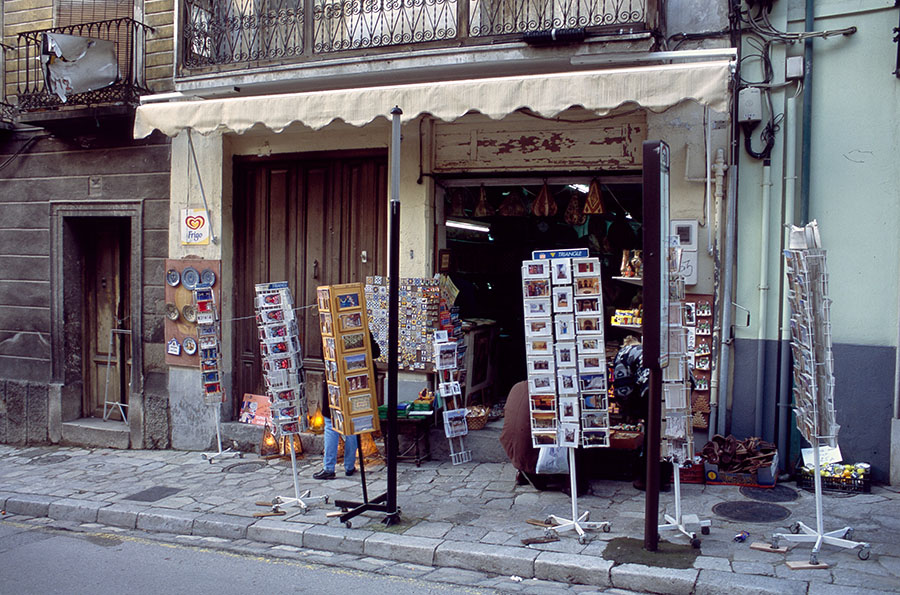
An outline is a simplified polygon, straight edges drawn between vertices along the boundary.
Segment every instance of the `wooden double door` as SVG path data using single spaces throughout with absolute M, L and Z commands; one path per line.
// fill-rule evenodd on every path
M 387 247 L 387 155 L 382 152 L 356 154 L 303 154 L 275 160 L 251 158 L 235 160 L 234 231 L 234 309 L 235 313 L 234 340 L 235 367 L 233 405 L 236 413 L 244 393 L 264 394 L 260 360 L 258 332 L 254 314 L 254 286 L 259 283 L 287 281 L 294 296 L 305 369 L 315 371 L 323 370 L 321 338 L 318 327 L 315 293 L 317 286 L 351 282 L 364 282 L 366 275 L 386 275 Z

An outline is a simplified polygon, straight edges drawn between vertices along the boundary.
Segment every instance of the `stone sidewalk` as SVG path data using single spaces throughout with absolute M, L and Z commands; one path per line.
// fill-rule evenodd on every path
M 524 545 L 522 539 L 546 537 L 543 529 L 525 521 L 571 516 L 571 499 L 563 493 L 514 485 L 515 470 L 507 463 L 476 461 L 456 466 L 445 460 L 398 465 L 398 499 L 402 522 L 385 528 L 383 513 L 369 512 L 352 519 L 352 529 L 325 514 L 336 511 L 334 499 L 360 500 L 359 475 L 322 482 L 310 478 L 322 463 L 319 454 L 297 460 L 300 488 L 330 499 L 310 500 L 308 512 L 289 507 L 285 516 L 257 518 L 252 515 L 268 509 L 254 503 L 294 495 L 289 460 L 264 461 L 252 454 L 209 463 L 197 452 L 112 450 L 63 447 L 14 447 L 0 444 L 0 504 L 5 522 L 49 519 L 87 527 L 102 526 L 178 536 L 184 539 L 226 540 L 270 549 L 274 554 L 314 552 L 360 556 L 447 575 L 481 573 L 504 578 L 500 590 L 540 592 L 541 580 L 590 586 L 595 591 L 610 589 L 660 593 L 722 593 L 738 587 L 744 593 L 799 593 L 808 594 L 900 592 L 900 495 L 890 487 L 873 487 L 872 494 L 824 495 L 825 530 L 853 526 L 854 539 L 872 544 L 869 560 L 859 560 L 857 552 L 824 545 L 818 561 L 829 564 L 828 569 L 790 570 L 785 561 L 809 561 L 809 545 L 798 545 L 784 555 L 751 550 L 752 541 L 770 542 L 773 532 L 786 531 L 796 520 L 815 526 L 815 494 L 794 488 L 796 500 L 776 503 L 786 508 L 787 518 L 773 522 L 737 522 L 715 514 L 712 507 L 727 502 L 759 503 L 733 486 L 683 485 L 683 512 L 712 520 L 710 535 L 701 535 L 701 549 L 693 549 L 679 533 L 662 532 L 660 553 L 621 553 L 643 541 L 644 495 L 627 482 L 592 481 L 589 494 L 578 499 L 579 511 L 590 511 L 590 520 L 610 520 L 611 531 L 591 533 L 585 545 L 565 531 L 557 541 Z M 374 464 L 367 472 L 369 498 L 386 491 L 384 465 Z M 661 512 L 674 514 L 673 492 L 660 494 Z M 742 530 L 751 535 L 743 544 L 732 538 Z

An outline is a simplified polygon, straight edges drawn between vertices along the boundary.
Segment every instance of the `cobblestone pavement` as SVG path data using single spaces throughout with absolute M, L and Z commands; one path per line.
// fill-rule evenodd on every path
M 16 447 L 0 444 L 0 505 L 3 522 L 60 525 L 84 531 L 135 531 L 153 538 L 307 559 L 311 561 L 513 592 L 592 592 L 720 593 L 739 587 L 743 593 L 802 593 L 807 594 L 900 592 L 900 495 L 890 487 L 874 486 L 870 494 L 824 495 L 824 530 L 853 526 L 853 539 L 871 544 L 870 557 L 862 561 L 855 551 L 824 545 L 818 557 L 825 569 L 791 570 L 786 561 L 809 561 L 810 545 L 799 544 L 785 554 L 751 550 L 751 542 L 770 542 L 774 532 L 785 532 L 797 521 L 816 526 L 814 494 L 789 485 L 798 497 L 781 503 L 787 517 L 777 521 L 733 521 L 714 513 L 713 506 L 727 502 L 760 503 L 733 486 L 682 485 L 682 511 L 711 521 L 711 530 L 696 550 L 680 532 L 661 532 L 661 553 L 624 556 L 615 552 L 643 541 L 644 495 L 627 482 L 592 481 L 589 494 L 577 499 L 579 512 L 590 511 L 590 521 L 610 521 L 610 532 L 591 532 L 586 544 L 564 531 L 557 541 L 525 545 L 522 540 L 546 538 L 545 529 L 527 521 L 543 521 L 550 515 L 571 516 L 571 500 L 566 494 L 515 485 L 515 471 L 509 463 L 475 462 L 454 466 L 448 460 L 398 465 L 398 495 L 402 522 L 389 527 L 383 524 L 384 513 L 368 512 L 354 518 L 350 529 L 333 516 L 335 499 L 358 501 L 362 496 L 359 475 L 321 482 L 311 479 L 322 459 L 317 454 L 297 461 L 299 488 L 329 499 L 310 499 L 308 512 L 290 506 L 284 516 L 253 517 L 269 509 L 255 503 L 294 495 L 290 461 L 258 459 L 255 455 L 207 462 L 199 452 L 92 449 L 68 447 Z M 386 468 L 376 463 L 366 473 L 369 498 L 386 491 Z M 675 514 L 673 492 L 660 495 L 661 513 Z M 751 534 L 742 544 L 732 539 L 742 530 Z

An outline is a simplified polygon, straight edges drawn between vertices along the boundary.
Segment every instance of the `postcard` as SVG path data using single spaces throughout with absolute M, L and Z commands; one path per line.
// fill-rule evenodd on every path
M 606 364 L 605 357 L 598 354 L 588 354 L 584 355 L 579 355 L 579 372 L 585 373 L 586 372 L 591 372 L 596 373 L 605 372 L 606 368 Z
M 575 296 L 594 295 L 601 295 L 600 284 L 600 277 L 576 277 L 575 282 Z
M 548 413 L 540 412 L 531 412 L 531 425 L 533 430 L 542 430 L 555 429 L 557 426 L 557 421 L 556 414 L 553 412 Z
M 355 292 L 341 293 L 337 293 L 338 310 L 345 310 L 356 309 L 360 307 L 360 297 L 358 293 L 354 291 Z
M 530 394 L 531 410 L 537 411 L 552 412 L 556 410 L 556 398 L 554 394 Z
M 524 313 L 526 318 L 535 317 L 551 316 L 551 299 L 537 298 L 539 299 L 524 299 Z
M 373 415 L 364 415 L 351 418 L 354 433 L 366 432 L 374 430 L 374 419 Z
M 361 350 L 365 348 L 364 334 L 361 332 L 357 333 L 350 333 L 341 335 L 341 339 L 343 344 L 343 351 L 348 352 Z
M 580 258 L 572 260 L 572 274 L 577 277 L 580 276 L 596 276 L 600 274 L 600 264 L 598 259 L 594 258 Z
M 576 338 L 576 346 L 579 354 L 605 354 L 605 344 L 602 338 L 591 336 L 581 336 Z
M 537 318 L 529 318 L 525 320 L 525 337 L 550 337 L 553 333 L 553 329 L 552 322 L 550 317 L 541 317 Z
M 580 427 L 578 423 L 561 423 L 559 429 L 559 445 L 572 448 L 576 447 L 580 445 Z
M 551 296 L 550 283 L 550 279 L 528 279 L 524 281 L 523 288 L 523 294 L 525 298 L 548 298 Z
M 528 374 L 554 373 L 555 369 L 555 362 L 553 356 L 532 356 L 526 358 L 527 368 Z
M 328 287 L 318 287 L 317 290 L 317 306 L 320 311 L 328 311 L 330 308 L 330 293 Z
M 526 355 L 545 355 L 551 353 L 552 345 L 551 341 L 545 338 L 526 339 Z
M 604 391 L 600 392 L 582 392 L 581 396 L 582 402 L 582 410 L 608 410 L 608 394 Z
M 580 414 L 579 402 L 578 397 L 573 397 L 561 396 L 559 399 L 559 420 L 565 422 L 578 422 Z
M 590 315 L 588 316 L 576 316 L 575 320 L 577 332 L 580 334 L 584 333 L 589 334 L 602 334 L 604 330 L 603 321 L 600 315 Z
M 558 438 L 557 433 L 554 429 L 553 431 L 532 431 L 532 443 L 534 447 L 549 446 L 556 446 L 558 443 Z
M 555 285 L 560 285 L 571 284 L 572 277 L 571 262 L 568 258 L 562 259 L 553 259 L 550 266 L 552 283 Z
M 553 374 L 536 374 L 528 377 L 529 392 L 535 393 L 544 392 L 551 392 L 555 390 L 555 380 Z
M 434 365 L 435 369 L 451 369 L 457 367 L 457 345 L 454 341 L 453 343 L 434 343 Z
M 578 393 L 577 373 L 575 368 L 560 368 L 557 373 L 557 392 L 561 394 L 566 393 Z
M 575 298 L 575 314 L 602 314 L 601 301 L 600 296 L 581 296 Z
M 368 368 L 367 354 L 363 353 L 358 354 L 352 354 L 343 356 L 345 372 L 349 373 L 358 370 L 363 370 Z
M 346 379 L 349 392 L 355 392 L 369 389 L 369 375 L 366 373 L 348 377 Z
M 555 347 L 556 353 L 556 364 L 557 368 L 570 367 L 574 368 L 577 364 L 575 342 L 565 342 L 563 343 L 557 343 Z
M 580 388 L 583 391 L 599 391 L 607 389 L 606 375 L 605 370 L 603 373 L 589 374 L 579 374 Z
M 445 434 L 447 438 L 462 436 L 468 434 L 466 418 L 467 409 L 463 408 L 462 409 L 446 410 L 443 413 L 445 428 Z
M 340 322 L 340 331 L 346 331 L 362 328 L 361 312 L 352 312 L 338 315 Z
M 586 430 L 582 432 L 582 447 L 609 447 L 609 438 L 608 431 L 604 430 L 592 430 L 590 431 Z
M 557 313 L 573 312 L 573 291 L 571 286 L 557 286 L 552 288 L 553 296 L 553 311 Z
M 575 321 L 572 315 L 557 315 L 555 319 L 556 331 L 556 337 L 557 341 L 566 340 L 571 340 L 575 339 Z
M 539 279 L 548 278 L 550 275 L 550 262 L 546 260 L 532 260 L 528 261 L 523 261 L 522 270 L 523 279 Z

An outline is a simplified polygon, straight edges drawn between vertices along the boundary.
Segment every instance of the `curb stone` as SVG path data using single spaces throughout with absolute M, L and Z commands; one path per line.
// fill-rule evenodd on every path
M 107 503 L 73 499 L 67 498 L 68 499 L 56 500 L 49 505 L 47 517 L 57 520 L 63 520 L 78 521 L 84 523 L 92 523 L 97 521 L 99 510 L 107 505 Z
M 610 574 L 610 579 L 613 586 L 634 591 L 656 593 L 661 593 L 669 595 L 690 595 L 694 590 L 695 582 L 700 571 L 696 569 L 674 569 L 662 567 L 653 567 L 640 564 L 627 563 L 612 567 Z
M 240 516 L 216 513 L 207 513 L 194 519 L 192 530 L 192 535 L 215 537 L 231 539 L 244 539 L 247 535 L 248 527 L 253 524 L 254 519 Z
M 304 533 L 315 525 L 311 524 L 291 523 L 289 525 L 281 520 L 262 518 L 247 528 L 246 538 L 256 541 L 280 545 L 286 545 L 304 548 Z
M 303 547 L 307 548 L 341 553 L 364 554 L 365 540 L 372 536 L 375 532 L 357 529 L 348 529 L 341 527 L 334 527 L 323 525 L 317 525 L 309 528 L 303 534 Z
M 138 513 L 137 519 L 136 528 L 142 530 L 167 533 L 187 535 L 191 534 L 194 520 L 199 517 L 203 513 L 193 513 L 170 509 L 151 508 Z
M 6 514 L 14 514 L 35 517 L 48 517 L 50 504 L 56 499 L 48 496 L 32 495 L 15 495 L 8 498 L 5 504 Z
M 119 527 L 132 530 L 136 528 L 139 511 L 135 508 L 127 505 L 119 504 L 112 504 L 98 509 L 97 522 L 108 526 Z
M 536 557 L 534 564 L 534 576 L 539 579 L 549 580 L 558 582 L 579 584 L 602 587 L 610 587 L 610 571 L 614 562 L 594 557 L 577 554 L 566 554 L 557 552 L 543 551 Z
M 446 541 L 437 547 L 434 558 L 434 564 L 440 566 L 448 566 L 471 570 L 494 573 L 504 575 L 514 575 L 530 578 L 534 576 L 534 562 L 539 552 L 508 546 L 496 546 L 484 544 L 453 541 Z
M 436 549 L 441 544 L 441 540 L 437 539 L 387 533 L 376 533 L 365 540 L 364 549 L 365 555 L 394 561 L 433 565 Z
M 695 595 L 716 595 L 736 589 L 738 580 L 740 590 L 742 595 L 806 595 L 808 590 L 807 582 L 756 575 L 739 575 L 734 573 L 711 570 L 701 570 L 695 585 Z

